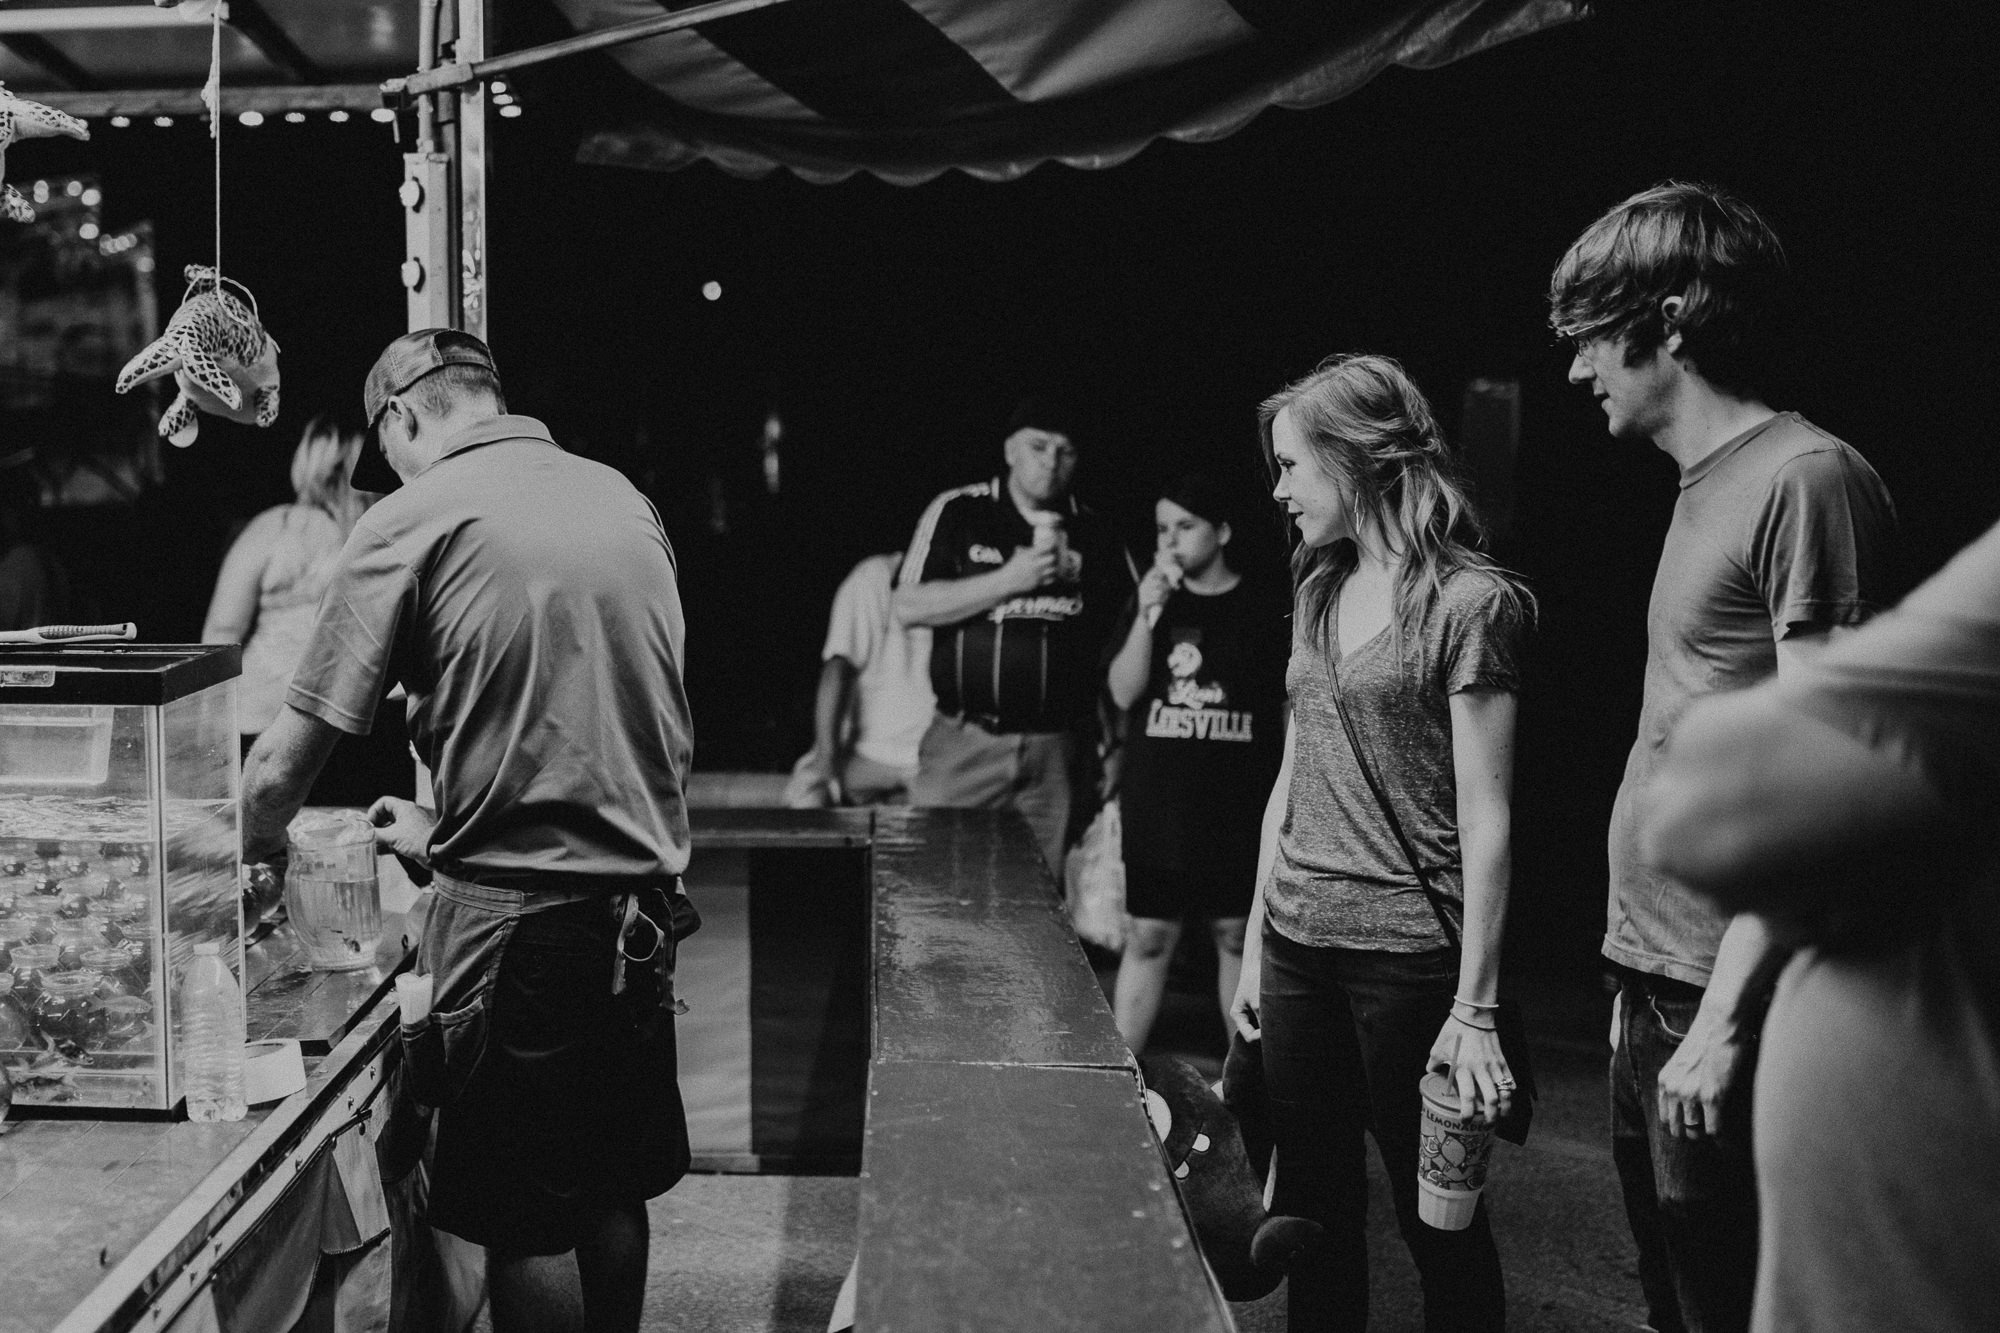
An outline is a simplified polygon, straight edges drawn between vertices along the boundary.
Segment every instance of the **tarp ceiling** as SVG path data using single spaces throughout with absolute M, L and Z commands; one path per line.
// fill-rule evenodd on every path
M 1429 69 L 1585 14 L 1588 0 L 789 0 L 615 48 L 611 54 L 644 88 L 632 122 L 589 135 L 578 154 L 587 162 L 666 170 L 706 159 L 735 174 L 756 175 L 781 167 L 823 182 L 866 171 L 897 183 L 916 183 L 955 167 L 987 179 L 1013 178 L 1048 160 L 1098 168 L 1122 162 L 1159 137 L 1201 142 L 1231 134 L 1268 106 L 1313 107 L 1352 92 L 1391 65 Z M 232 0 L 224 56 L 224 89 L 277 85 L 317 105 L 365 105 L 374 84 L 415 68 L 417 0 Z M 129 90 L 198 89 L 208 66 L 205 26 L 127 31 L 0 31 L 0 82 L 83 115 L 171 108 L 134 105 Z M 580 31 L 592 31 L 689 7 L 694 0 L 497 0 L 502 22 L 513 5 L 549 4 Z M 107 0 L 0 0 L 0 20 L 20 11 L 106 6 Z
M 579 153 L 585 161 L 665 170 L 705 158 L 734 173 L 754 176 L 781 165 L 811 180 L 836 180 L 863 169 L 898 183 L 918 183 L 954 166 L 989 180 L 1015 177 L 1050 159 L 1086 168 L 1121 163 L 1158 137 L 1207 142 L 1234 132 L 1268 106 L 1310 108 L 1352 92 L 1391 65 L 1429 69 L 1585 14 L 1585 0 L 794 0 L 621 48 L 614 57 L 657 93 L 642 123 L 591 136 Z M 597 28 L 680 7 L 649 0 L 552 0 L 579 29 Z

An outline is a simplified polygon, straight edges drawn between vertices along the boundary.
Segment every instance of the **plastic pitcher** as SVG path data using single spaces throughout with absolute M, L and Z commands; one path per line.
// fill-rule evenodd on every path
M 382 930 L 374 829 L 361 811 L 339 810 L 301 815 L 289 828 L 289 862 L 286 873 L 285 898 L 290 924 L 312 965 L 319 970 L 349 970 L 373 966 Z

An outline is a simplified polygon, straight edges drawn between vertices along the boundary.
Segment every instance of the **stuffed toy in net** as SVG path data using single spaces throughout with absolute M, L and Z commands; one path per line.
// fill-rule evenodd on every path
M 158 432 L 180 448 L 192 443 L 198 433 L 197 410 L 229 420 L 268 428 L 279 414 L 278 345 L 265 331 L 256 312 L 254 296 L 233 280 L 219 278 L 215 268 L 191 264 L 186 270 L 190 288 L 161 337 L 142 350 L 122 369 L 114 387 L 121 394 L 172 371 L 180 391 L 159 422 Z M 227 288 L 234 287 L 250 300 L 241 299 Z
M 0 84 L 0 183 L 5 179 L 5 149 L 17 140 L 62 135 L 82 140 L 90 138 L 87 126 L 76 118 L 43 104 L 15 97 Z M 17 222 L 32 222 L 35 217 L 34 207 L 11 185 L 0 184 L 0 215 Z
M 1326 1233 L 1319 1223 L 1300 1217 L 1270 1215 L 1264 1204 L 1264 1174 L 1253 1166 L 1235 1116 L 1205 1078 L 1185 1060 L 1173 1056 L 1147 1057 L 1140 1062 L 1148 1114 L 1207 1263 L 1226 1299 L 1239 1302 L 1258 1299 L 1274 1290 L 1299 1252 L 1322 1241 Z

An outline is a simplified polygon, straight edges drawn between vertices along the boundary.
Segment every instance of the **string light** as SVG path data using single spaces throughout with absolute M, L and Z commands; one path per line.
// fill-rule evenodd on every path
M 83 190 L 80 197 L 84 206 L 94 208 L 100 205 L 102 201 L 102 191 L 94 187 L 90 187 Z
M 131 117 L 123 115 L 113 115 L 109 121 L 110 125 L 116 128 L 122 128 L 129 127 L 131 123 Z
M 152 118 L 152 124 L 157 127 L 166 128 L 172 126 L 174 122 L 173 117 L 168 115 L 157 115 Z
M 370 112 L 371 119 L 378 123 L 392 123 L 395 119 L 395 112 L 388 107 L 377 107 Z
M 38 204 L 44 204 L 48 202 L 50 197 L 50 190 L 49 183 L 45 180 L 37 180 L 32 188 L 33 201 Z
M 87 241 L 95 240 L 100 234 L 100 228 L 96 223 L 87 221 L 80 224 L 77 229 L 77 234 L 80 239 Z
M 84 187 L 82 181 L 72 178 L 65 186 L 65 194 L 70 197 L 77 197 L 82 194 Z
M 350 119 L 349 113 L 345 109 L 336 108 L 329 112 L 329 120 L 335 123 L 344 123 Z
M 710 280 L 704 284 L 701 290 L 703 297 L 707 300 L 713 302 L 719 300 L 722 294 L 722 286 L 718 281 Z
M 287 123 L 296 124 L 303 124 L 306 119 L 305 112 L 295 110 L 285 113 L 284 119 Z
M 263 124 L 265 117 L 261 112 L 254 110 L 245 110 L 238 115 L 239 123 L 247 127 L 256 127 Z
M 500 106 L 497 113 L 504 118 L 516 118 L 522 114 L 522 108 L 516 104 L 509 103 Z

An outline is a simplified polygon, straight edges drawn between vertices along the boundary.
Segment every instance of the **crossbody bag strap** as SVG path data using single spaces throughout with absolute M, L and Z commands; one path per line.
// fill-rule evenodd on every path
M 1449 947 L 1456 949 L 1460 944 L 1459 936 L 1421 864 L 1392 803 L 1376 778 L 1344 702 L 1335 655 L 1338 651 L 1336 622 L 1334 630 L 1335 642 L 1329 644 L 1326 659 L 1335 709 L 1360 772 L 1387 821 L 1437 921 Z

